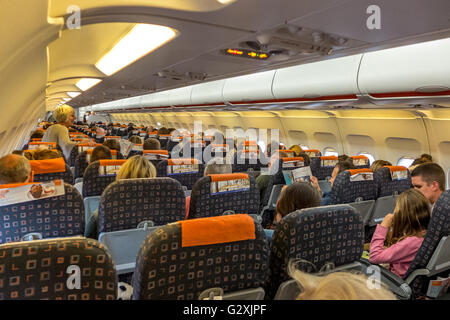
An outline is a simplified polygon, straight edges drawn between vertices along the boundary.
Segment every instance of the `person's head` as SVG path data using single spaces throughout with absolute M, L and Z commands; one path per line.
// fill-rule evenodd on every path
M 137 155 L 128 159 L 121 167 L 116 177 L 116 181 L 124 179 L 141 178 L 152 178 L 156 177 L 156 170 L 153 164 L 149 160 L 142 156 Z
M 160 141 L 154 138 L 149 138 L 145 140 L 143 146 L 143 150 L 161 150 L 161 146 Z
M 377 160 L 373 162 L 370 168 L 373 172 L 374 172 L 384 167 L 385 166 L 391 166 L 393 165 L 389 162 L 385 160 Z
M 308 154 L 303 151 L 301 151 L 298 156 L 298 157 L 302 157 L 304 161 L 304 166 L 309 166 L 310 164 L 310 156 Z
M 340 154 L 342 155 L 338 155 L 338 162 L 346 161 L 352 158 L 350 157 L 349 156 L 345 154 Z
M 390 246 L 402 240 L 407 237 L 412 236 L 423 237 L 425 229 L 427 229 L 430 218 L 430 209 L 429 202 L 422 193 L 414 189 L 408 189 L 400 194 L 397 199 L 395 208 L 393 214 L 393 219 L 391 228 L 387 235 L 386 242 L 388 246 Z
M 45 160 L 52 159 L 61 158 L 62 156 L 57 150 L 43 149 L 35 149 L 33 153 L 33 160 Z
M 290 147 L 289 150 L 293 150 L 294 151 L 294 155 L 297 157 L 301 155 L 299 154 L 303 152 L 302 148 L 298 145 L 294 145 Z
M 225 140 L 224 136 L 221 132 L 217 131 L 216 131 L 213 136 L 213 140 L 212 143 L 217 144 L 225 144 Z
M 415 189 L 419 191 L 428 199 L 431 204 L 434 204 L 445 189 L 445 175 L 444 171 L 441 166 L 435 163 L 428 162 L 420 165 L 415 168 L 411 173 L 412 184 Z
M 28 159 L 23 156 L 12 154 L 0 158 L 0 184 L 6 184 L 23 183 L 28 181 L 31 171 L 31 167 Z
M 75 118 L 74 113 L 74 111 L 72 107 L 66 105 L 62 105 L 62 106 L 56 108 L 53 112 L 53 116 L 57 122 L 58 123 L 62 125 L 64 125 L 68 127 L 72 125 Z
M 14 150 L 13 149 L 12 154 L 23 156 L 24 152 L 23 150 Z
M 429 162 L 431 162 L 426 159 L 422 158 L 416 158 L 411 164 L 411 166 L 414 166 Z
M 427 162 L 433 162 L 433 159 L 431 155 L 429 154 L 423 154 L 419 157 L 422 159 L 427 160 Z
M 33 131 L 30 137 L 30 139 L 42 138 L 44 135 L 44 131 L 42 130 L 37 130 Z
M 140 137 L 136 135 L 132 135 L 128 140 L 133 143 L 136 144 L 141 144 L 142 142 L 141 138 Z
M 334 272 L 321 276 L 314 275 L 303 272 L 292 267 L 293 263 L 289 263 L 289 275 L 298 282 L 301 291 L 296 300 L 397 300 L 394 294 L 387 288 L 385 284 L 380 282 L 378 287 L 373 284 L 373 288 L 367 285 L 371 282 L 365 274 L 346 272 Z
M 111 150 L 117 150 L 115 151 L 120 152 L 120 144 L 118 140 L 114 139 L 108 139 L 103 142 L 103 145 L 107 147 Z
M 278 152 L 280 149 L 280 144 L 276 141 L 271 141 L 271 142 L 267 144 L 266 150 L 265 152 L 268 157 L 270 157 L 274 154 Z
M 331 175 L 330 184 L 332 188 L 333 186 L 334 180 L 335 180 L 339 173 L 344 172 L 342 171 L 356 169 L 356 167 L 353 163 L 353 162 L 351 158 L 346 159 L 348 160 L 340 161 L 338 162 L 332 172 L 332 177 Z
M 92 154 L 90 160 L 91 163 L 95 162 L 95 161 L 107 159 L 112 159 L 112 155 L 110 149 L 107 147 L 103 145 L 99 145 L 101 146 L 97 146 L 93 149 Z
M 289 155 L 283 151 L 279 151 L 272 154 L 269 161 L 268 166 L 271 174 L 275 174 L 278 170 L 282 168 L 275 168 L 277 167 L 272 165 L 276 163 L 280 160 L 280 159 L 285 157 L 289 157 Z
M 275 218 L 277 222 L 290 213 L 300 209 L 315 207 L 320 206 L 321 196 L 318 191 L 311 183 L 307 182 L 300 181 L 292 184 L 283 189 L 277 201 L 276 208 L 276 216 Z
M 232 166 L 229 162 L 228 164 L 225 159 L 220 157 L 215 157 L 208 161 L 204 171 L 204 176 L 210 175 L 213 174 L 231 174 L 232 172 Z

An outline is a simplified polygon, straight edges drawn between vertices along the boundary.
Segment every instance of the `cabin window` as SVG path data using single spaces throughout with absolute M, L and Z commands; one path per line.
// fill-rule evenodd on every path
M 398 166 L 403 166 L 407 168 L 411 166 L 411 165 L 414 161 L 414 158 L 405 156 L 400 158 L 397 163 Z
M 300 144 L 300 147 L 304 150 L 308 150 L 311 149 L 307 146 L 303 144 Z
M 369 153 L 365 152 L 361 152 L 359 153 L 358 154 L 358 155 L 362 155 L 367 157 L 369 160 L 370 165 L 372 165 L 372 164 L 375 160 L 373 156 Z
M 326 156 L 338 156 L 338 153 L 334 148 L 330 147 L 326 147 L 323 151 L 323 155 Z

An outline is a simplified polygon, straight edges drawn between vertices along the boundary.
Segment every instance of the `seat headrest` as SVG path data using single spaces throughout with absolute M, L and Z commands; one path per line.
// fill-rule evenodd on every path
M 408 169 L 406 167 L 402 166 L 383 166 L 390 169 L 389 170 L 390 172 L 401 171 L 407 171 Z
M 125 159 L 117 159 L 119 160 L 113 159 L 105 159 L 103 160 L 99 160 L 99 165 L 102 166 L 120 166 L 124 164 L 127 160 Z
M 168 165 L 182 165 L 197 164 L 199 163 L 198 159 L 192 158 L 181 158 L 177 159 L 168 159 Z
M 350 173 L 350 177 L 351 176 L 355 175 L 359 173 L 370 173 L 374 172 L 372 170 L 367 168 L 362 168 L 364 169 L 355 169 L 345 170 L 348 171 Z
M 250 240 L 256 239 L 255 232 L 255 224 L 253 219 L 247 214 L 235 214 L 233 215 L 229 215 L 188 220 L 177 222 L 181 226 L 182 240 L 182 247 L 190 247 L 232 242 Z
M 211 179 L 212 182 L 219 181 L 238 180 L 243 179 L 249 179 L 249 178 L 248 174 L 242 173 L 233 173 L 231 174 L 214 174 L 208 175 L 212 178 Z
M 297 161 L 304 161 L 304 158 L 302 157 L 286 157 L 282 158 L 283 163 L 284 162 Z
M 336 156 L 321 156 L 320 159 L 323 160 L 338 160 L 338 157 Z
M 158 154 L 169 155 L 168 150 L 143 150 L 143 154 Z
M 30 160 L 29 162 L 34 175 L 40 174 L 55 173 L 65 172 L 66 170 L 66 164 L 63 158 L 59 158 L 44 160 Z

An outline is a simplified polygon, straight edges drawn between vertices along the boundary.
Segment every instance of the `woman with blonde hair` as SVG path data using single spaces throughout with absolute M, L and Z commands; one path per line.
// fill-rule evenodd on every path
M 56 142 L 62 150 L 64 155 L 66 159 L 69 159 L 73 147 L 77 145 L 77 143 L 70 140 L 69 136 L 69 132 L 68 128 L 73 125 L 75 117 L 73 108 L 67 105 L 63 105 L 53 110 L 53 116 L 57 122 L 57 123 L 48 128 L 45 133 L 42 139 L 43 142 Z
M 393 165 L 389 162 L 384 160 L 377 160 L 373 162 L 370 168 L 373 172 L 374 172 L 384 167 L 385 166 L 391 166 Z
M 293 279 L 297 281 L 301 290 L 300 294 L 295 298 L 298 300 L 396 300 L 395 295 L 387 289 L 385 285 L 381 283 L 372 283 L 365 274 L 346 272 L 334 272 L 320 276 L 309 274 L 295 269 L 294 264 L 290 262 L 289 267 L 289 273 Z
M 128 159 L 121 167 L 119 171 L 116 176 L 116 181 L 120 180 L 138 178 L 155 178 L 157 175 L 156 170 L 154 166 L 149 160 L 139 154 Z M 96 239 L 98 238 L 97 226 L 98 222 L 98 210 L 95 210 L 87 223 L 86 229 L 85 236 L 89 238 Z
M 394 213 L 386 215 L 381 224 L 377 225 L 376 229 L 372 238 L 370 246 L 370 256 L 369 261 L 374 264 L 389 264 L 389 269 L 400 277 L 404 276 L 421 245 L 424 239 L 430 218 L 430 208 L 428 200 L 418 191 L 414 189 L 409 189 L 400 194 L 397 199 Z

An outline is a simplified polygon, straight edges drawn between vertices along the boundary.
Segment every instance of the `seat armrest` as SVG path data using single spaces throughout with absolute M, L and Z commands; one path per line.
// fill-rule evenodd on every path
M 412 290 L 408 283 L 397 275 L 393 273 L 389 270 L 385 268 L 378 265 L 372 265 L 369 261 L 365 259 L 361 259 L 360 261 L 363 267 L 361 271 L 370 278 L 379 279 L 383 283 L 396 295 L 399 300 L 406 300 L 410 299 L 412 294 Z M 379 271 L 379 276 L 375 275 Z

